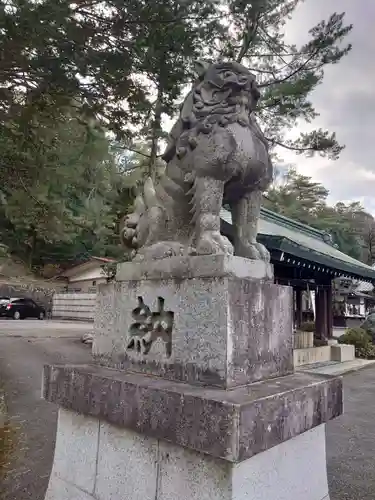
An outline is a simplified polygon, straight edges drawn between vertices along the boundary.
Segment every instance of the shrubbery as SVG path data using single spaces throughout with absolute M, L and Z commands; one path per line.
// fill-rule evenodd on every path
M 301 324 L 301 325 L 298 329 L 299 331 L 310 332 L 315 332 L 315 322 L 305 322 Z
M 369 344 L 369 345 L 363 348 L 356 348 L 355 351 L 356 357 L 366 359 L 375 359 L 375 346 L 371 344 Z
M 359 327 L 348 329 L 339 339 L 339 343 L 343 344 L 347 344 L 354 345 L 355 349 L 355 353 L 357 357 L 361 358 L 370 359 L 375 359 L 375 347 L 372 343 L 372 337 L 367 331 Z

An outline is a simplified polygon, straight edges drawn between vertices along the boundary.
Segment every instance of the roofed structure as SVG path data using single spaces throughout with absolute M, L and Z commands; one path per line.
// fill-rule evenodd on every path
M 313 228 L 266 209 L 262 207 L 258 230 L 258 241 L 264 244 L 271 253 L 271 261 L 274 266 L 275 281 L 280 284 L 293 286 L 294 291 L 296 316 L 295 320 L 297 328 L 302 322 L 302 290 L 315 290 L 315 327 L 317 336 L 323 339 L 331 337 L 333 321 L 332 312 L 332 280 L 339 277 L 344 278 L 349 278 L 370 284 L 375 284 L 375 269 L 343 253 L 334 245 L 331 237 L 328 233 Z M 223 208 L 221 212 L 222 231 L 230 240 L 233 234 L 231 214 Z
M 343 253 L 334 246 L 329 234 L 275 213 L 262 207 L 259 225 L 259 233 L 258 240 L 264 244 L 271 253 L 273 263 L 278 262 L 291 265 L 304 270 L 310 270 L 324 274 L 333 278 L 340 276 L 348 277 L 368 282 L 375 282 L 375 269 Z M 231 233 L 231 213 L 222 208 L 221 216 L 223 224 L 223 232 L 230 237 Z

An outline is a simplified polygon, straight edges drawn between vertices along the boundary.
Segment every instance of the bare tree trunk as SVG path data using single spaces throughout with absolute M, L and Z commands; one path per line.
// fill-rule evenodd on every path
M 242 60 L 246 55 L 257 33 L 259 25 L 259 21 L 261 16 L 261 12 L 258 7 L 258 9 L 256 12 L 252 12 L 252 18 L 248 19 L 246 28 L 243 34 L 242 43 L 239 53 L 236 59 L 237 62 L 241 63 Z
M 28 261 L 27 263 L 29 270 L 32 270 L 33 261 L 36 247 L 36 243 L 37 235 L 35 228 L 32 228 L 31 231 L 32 231 L 31 235 L 29 252 L 28 255 Z
M 154 120 L 153 120 L 151 132 L 151 147 L 149 163 L 148 174 L 154 181 L 156 176 L 156 170 L 155 166 L 157 158 L 158 148 L 158 142 L 160 137 L 161 123 L 162 106 L 163 88 L 162 83 L 160 80 L 159 83 L 157 97 L 155 108 Z

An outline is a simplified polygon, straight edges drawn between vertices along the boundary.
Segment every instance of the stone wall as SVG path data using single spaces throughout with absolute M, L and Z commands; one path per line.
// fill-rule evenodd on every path
M 96 301 L 97 293 L 59 293 L 54 295 L 53 299 L 52 316 L 54 318 L 87 321 L 93 321 L 96 305 Z

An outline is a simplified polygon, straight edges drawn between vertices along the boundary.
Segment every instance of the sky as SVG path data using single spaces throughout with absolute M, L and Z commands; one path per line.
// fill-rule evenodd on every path
M 337 161 L 331 161 L 317 156 L 310 159 L 279 149 L 278 152 L 285 162 L 293 164 L 301 174 L 307 175 L 320 182 L 330 191 L 330 202 L 355 200 L 362 202 L 366 209 L 375 215 L 375 90 L 373 76 L 375 80 L 375 0 L 305 0 L 296 10 L 286 29 L 287 40 L 299 45 L 305 42 L 308 30 L 323 19 L 327 19 L 334 12 L 346 12 L 346 24 L 353 24 L 353 29 L 347 39 L 353 46 L 351 52 L 338 63 L 327 68 L 323 82 L 313 93 L 311 97 L 319 116 L 312 123 L 313 128 L 321 128 L 336 132 L 339 143 L 346 146 Z M 307 130 L 302 123 L 301 130 Z

